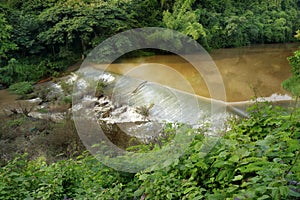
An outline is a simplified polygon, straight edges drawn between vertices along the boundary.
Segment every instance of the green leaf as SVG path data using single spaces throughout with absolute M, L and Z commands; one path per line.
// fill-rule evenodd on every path
M 193 190 L 197 190 L 197 188 L 195 187 L 188 187 L 190 188 L 186 188 L 184 191 L 184 194 L 187 194 Z
M 96 144 L 94 144 L 90 147 L 95 148 L 100 146 L 100 144 L 98 143 Z
M 289 194 L 289 190 L 290 190 L 288 186 L 281 186 L 279 187 L 280 195 L 284 197 L 285 197 Z
M 258 200 L 262 200 L 269 199 L 271 197 L 267 195 L 264 195 L 256 199 Z
M 239 156 L 237 155 L 232 155 L 234 156 L 230 157 L 229 161 L 230 161 L 235 163 L 239 161 Z
M 237 177 L 236 175 L 232 181 L 238 181 L 243 179 L 243 176 L 241 175 L 237 175 Z
M 289 191 L 289 196 L 296 197 L 300 197 L 300 193 L 295 191 L 291 189 Z
M 145 190 L 144 188 L 140 188 L 134 192 L 134 196 L 137 197 L 138 197 L 142 196 Z
M 147 180 L 149 176 L 148 174 L 143 174 L 139 176 L 139 180 L 143 180 L 141 181 L 146 180 Z

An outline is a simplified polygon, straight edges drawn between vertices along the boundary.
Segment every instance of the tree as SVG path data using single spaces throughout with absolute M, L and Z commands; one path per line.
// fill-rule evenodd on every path
M 13 42 L 10 40 L 11 36 L 12 26 L 8 24 L 7 20 L 6 19 L 4 14 L 2 13 L 0 13 L 0 59 L 7 58 L 7 54 L 6 54 L 8 51 L 17 49 L 17 45 Z
M 105 39 L 116 33 L 129 29 L 130 18 L 130 14 L 126 13 L 115 4 L 104 1 L 95 2 L 91 1 L 70 1 L 60 2 L 49 8 L 44 10 L 39 16 L 39 20 L 44 26 L 38 35 L 38 39 L 45 44 L 51 47 L 53 55 L 57 54 L 61 55 L 68 50 L 79 54 L 86 54 L 87 51 L 95 45 L 97 45 Z
M 45 48 L 39 41 L 38 42 L 37 35 L 40 30 L 41 25 L 38 20 L 36 15 L 32 13 L 26 13 L 22 11 L 14 10 L 15 11 L 11 11 L 11 13 L 9 17 L 9 21 L 12 26 L 13 26 L 12 35 L 11 39 L 17 44 L 18 48 L 18 56 L 16 57 L 26 57 L 35 54 L 39 54 L 40 56 Z
M 193 11 L 192 6 L 195 1 L 196 0 L 188 0 L 184 1 L 180 0 L 177 0 L 174 5 L 173 8 L 173 12 L 168 11 L 164 11 L 163 16 L 163 22 L 166 27 L 170 29 L 176 30 L 186 35 L 191 36 L 194 40 L 198 40 L 201 41 L 202 45 L 207 46 L 206 33 L 203 26 L 199 22 L 199 10 L 194 10 Z

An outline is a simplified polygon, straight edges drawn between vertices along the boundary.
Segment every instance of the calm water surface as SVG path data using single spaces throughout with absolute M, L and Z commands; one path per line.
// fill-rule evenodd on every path
M 290 76 L 290 67 L 286 58 L 292 55 L 295 50 L 300 46 L 300 43 L 290 43 L 286 44 L 277 44 L 255 45 L 247 47 L 213 50 L 210 55 L 221 73 L 224 83 L 228 102 L 235 102 L 248 100 L 255 96 L 267 97 L 275 93 L 282 94 L 287 94 L 287 92 L 281 88 L 281 82 Z M 210 97 L 207 87 L 202 77 L 193 66 L 180 57 L 173 55 L 157 55 L 155 56 L 143 57 L 139 58 L 127 59 L 122 60 L 122 63 L 112 64 L 106 70 L 121 74 L 126 74 L 134 77 L 156 82 L 162 84 L 181 90 L 189 92 L 194 92 L 201 96 Z M 11 104 L 18 96 L 12 95 L 6 90 L 0 90 L 0 104 Z M 191 88 L 186 86 L 191 84 Z M 98 65 L 95 67 L 103 67 Z
M 255 45 L 246 47 L 227 49 L 221 49 L 210 52 L 210 55 L 221 73 L 224 83 L 228 102 L 232 102 L 249 100 L 255 96 L 264 97 L 268 97 L 275 93 L 282 94 L 288 94 L 281 87 L 281 82 L 291 75 L 287 57 L 293 55 L 293 53 L 300 45 L 299 43 L 275 44 Z M 197 72 L 193 66 L 179 56 L 173 55 L 158 55 L 146 57 L 129 59 L 124 59 L 119 63 L 111 64 L 106 70 L 120 74 L 126 74 L 134 77 L 156 82 L 181 90 L 192 92 L 190 88 L 185 86 L 188 84 L 182 82 L 183 80 L 191 85 L 196 94 L 206 97 L 210 97 L 207 87 L 201 75 Z

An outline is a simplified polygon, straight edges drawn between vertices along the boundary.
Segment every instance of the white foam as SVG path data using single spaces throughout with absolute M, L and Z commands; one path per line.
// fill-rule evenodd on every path
M 72 74 L 68 76 L 68 80 L 65 82 L 68 84 L 72 84 L 77 80 L 78 76 L 78 75 L 74 73 L 70 73 Z
M 115 77 L 108 73 L 104 73 L 102 74 L 101 74 L 99 79 L 105 83 L 108 84 L 114 81 L 115 79 Z
M 27 100 L 27 101 L 31 103 L 41 103 L 42 101 L 42 99 L 38 97 L 33 99 Z
M 286 94 L 284 95 L 279 94 L 275 93 L 268 97 L 260 97 L 255 100 L 256 101 L 261 102 L 265 102 L 267 101 L 272 102 L 281 101 L 285 101 L 292 100 L 292 97 Z

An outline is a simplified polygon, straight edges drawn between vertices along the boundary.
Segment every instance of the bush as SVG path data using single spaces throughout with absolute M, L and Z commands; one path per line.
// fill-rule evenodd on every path
M 210 200 L 227 199 L 291 199 L 300 199 L 300 125 L 299 121 L 300 109 L 297 109 L 291 118 L 288 110 L 267 105 L 257 105 L 253 107 L 249 118 L 231 122 L 231 130 L 227 132 L 225 136 L 221 138 L 212 150 L 206 155 L 201 154 L 201 147 L 205 139 L 202 134 L 197 135 L 184 155 L 166 168 L 152 172 L 144 172 L 133 174 L 118 172 L 102 165 L 94 158 L 86 154 L 80 156 L 75 160 L 62 160 L 52 164 L 47 164 L 43 158 L 31 161 L 23 157 L 15 159 L 0 169 L 0 199 L 61 199 L 65 198 L 84 199 L 188 199 L 206 199 Z
M 291 77 L 290 77 L 282 83 L 283 88 L 289 91 L 295 96 L 300 96 L 300 50 L 296 51 L 295 51 L 293 56 L 288 57 L 288 60 L 291 67 L 292 75 Z
M 56 59 L 49 57 L 37 57 L 34 56 L 30 57 L 17 60 L 13 58 L 9 60 L 6 66 L 0 66 L 0 84 L 5 85 L 3 86 L 8 86 L 14 83 L 19 82 L 30 81 L 35 82 L 43 78 L 53 76 L 51 75 L 58 76 L 61 71 L 65 70 L 73 62 L 69 60 L 64 60 Z
M 250 119 L 243 119 L 232 123 L 232 129 L 223 137 L 219 140 L 217 144 L 205 157 L 201 156 L 200 148 L 203 141 L 203 137 L 196 137 L 186 154 L 177 162 L 163 170 L 156 171 L 151 173 L 142 173 L 137 175 L 140 182 L 139 189 L 135 191 L 137 195 L 147 194 L 147 199 L 209 199 L 213 200 L 220 199 L 296 199 L 300 198 L 300 162 L 299 158 L 300 150 L 300 125 L 299 120 L 300 114 L 299 109 L 292 119 L 287 111 L 277 107 L 273 107 L 269 105 L 261 105 L 252 108 Z
M 30 82 L 24 81 L 26 82 L 21 82 L 13 84 L 9 87 L 9 90 L 19 95 L 24 96 L 34 91 L 32 90 L 34 89 L 32 83 Z

